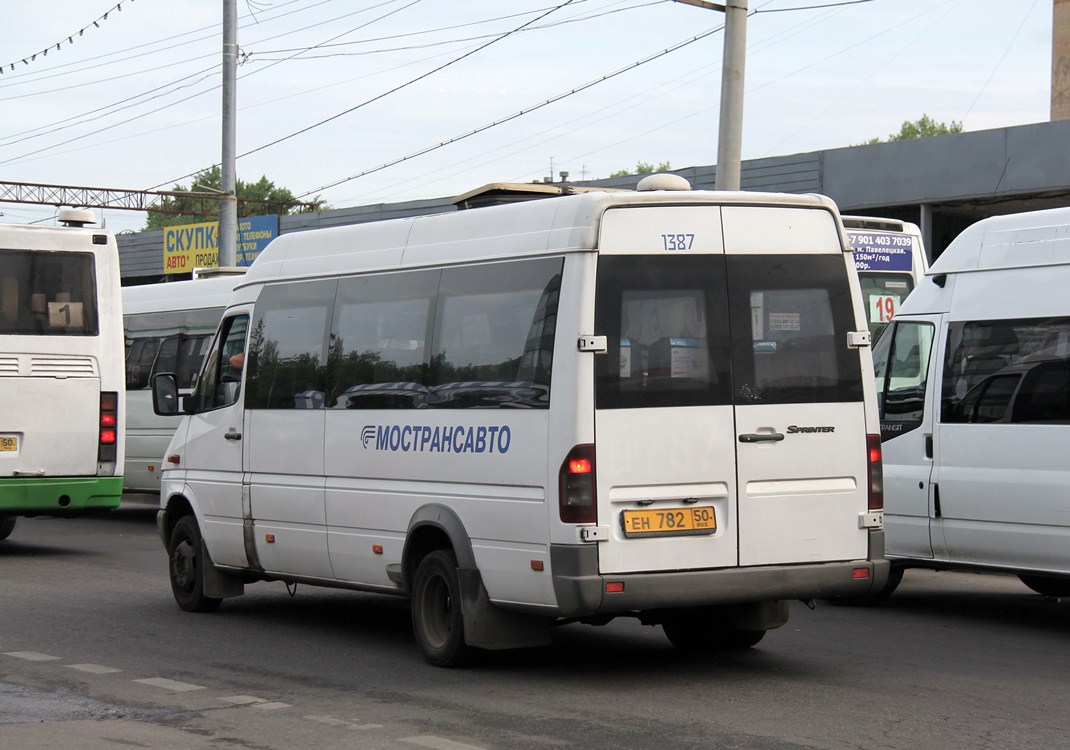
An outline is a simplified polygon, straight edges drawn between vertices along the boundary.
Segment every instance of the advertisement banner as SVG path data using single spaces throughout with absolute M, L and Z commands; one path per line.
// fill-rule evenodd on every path
M 165 274 L 176 274 L 191 273 L 194 268 L 218 268 L 218 222 L 212 222 L 165 227 L 163 231 L 163 266 Z M 278 236 L 278 215 L 245 217 L 238 220 L 238 233 L 236 257 L 236 266 L 249 266 L 272 239 Z

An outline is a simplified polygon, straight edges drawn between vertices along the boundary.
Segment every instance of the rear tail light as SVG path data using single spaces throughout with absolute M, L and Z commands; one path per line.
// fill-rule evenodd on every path
M 882 457 L 881 440 L 879 435 L 867 435 L 868 491 L 868 510 L 877 511 L 884 509 Z
M 98 462 L 114 462 L 116 458 L 116 452 L 118 417 L 118 392 L 102 392 L 100 398 L 100 412 L 98 428 Z
M 564 460 L 559 473 L 559 508 L 561 521 L 567 523 L 597 523 L 597 511 L 595 489 L 595 453 L 593 444 L 576 445 Z

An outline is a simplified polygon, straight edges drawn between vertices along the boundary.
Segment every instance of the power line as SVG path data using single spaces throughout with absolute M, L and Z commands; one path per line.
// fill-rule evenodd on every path
M 66 43 L 68 46 L 73 45 L 75 37 L 82 37 L 90 27 L 99 28 L 101 22 L 107 21 L 109 14 L 121 11 L 123 2 L 134 2 L 134 0 L 122 0 L 91 23 L 83 27 L 66 38 Z M 26 65 L 36 61 L 38 56 L 44 57 L 48 55 L 49 51 L 60 51 L 63 44 L 65 43 L 63 39 L 46 47 L 42 50 L 21 59 L 21 61 L 15 61 L 4 65 L 0 65 L 0 74 L 4 74 L 4 68 L 8 67 L 13 73 L 17 62 L 21 62 Z

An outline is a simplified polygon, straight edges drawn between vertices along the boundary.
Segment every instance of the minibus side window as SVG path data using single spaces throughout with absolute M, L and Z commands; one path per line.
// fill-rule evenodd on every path
M 877 382 L 879 411 L 883 434 L 893 437 L 915 429 L 922 424 L 927 385 L 928 365 L 935 336 L 935 328 L 932 324 L 900 321 L 880 336 L 873 354 Z
M 953 322 L 949 327 L 944 368 L 941 420 L 946 423 L 1070 423 L 1070 317 Z
M 219 333 L 213 343 L 213 348 L 205 358 L 202 372 L 192 397 L 195 412 L 202 412 L 236 404 L 240 395 L 242 371 L 240 366 L 234 367 L 243 360 L 234 358 L 245 353 L 248 316 L 243 313 L 226 318 L 221 323 Z
M 548 408 L 554 334 L 563 261 L 560 257 L 535 260 L 484 264 L 446 269 L 442 272 L 436 311 L 435 330 L 428 381 L 428 406 L 434 408 Z
M 428 399 L 425 381 L 429 363 L 428 344 L 432 313 L 441 272 L 436 270 L 381 274 L 344 278 L 339 281 L 328 365 L 328 387 L 326 407 L 341 409 L 426 408 Z
M 298 409 L 323 408 L 325 404 L 327 357 L 327 345 L 337 284 L 335 280 L 286 283 L 266 286 L 257 301 L 252 325 L 248 358 L 246 408 Z

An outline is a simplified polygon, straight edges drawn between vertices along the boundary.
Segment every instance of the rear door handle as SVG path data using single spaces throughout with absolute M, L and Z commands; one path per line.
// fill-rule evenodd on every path
M 242 440 L 242 433 L 232 430 L 224 434 L 225 439 L 232 440 Z
M 744 443 L 771 442 L 776 442 L 781 441 L 785 438 L 784 434 L 776 432 L 770 433 L 745 433 L 738 436 L 739 442 Z

